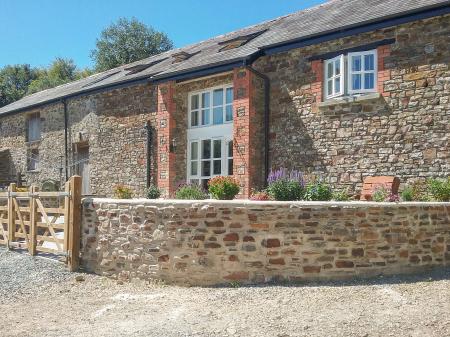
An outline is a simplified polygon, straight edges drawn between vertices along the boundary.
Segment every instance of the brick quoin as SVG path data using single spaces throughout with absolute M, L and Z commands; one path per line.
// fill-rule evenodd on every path
M 157 109 L 157 130 L 158 154 L 157 158 L 158 164 L 158 172 L 157 181 L 158 186 L 166 197 L 171 195 L 174 191 L 175 163 L 175 154 L 170 152 L 170 145 L 174 136 L 175 122 L 174 114 L 176 109 L 176 106 L 174 100 L 175 86 L 175 82 L 171 81 L 158 86 L 157 97 L 158 104 Z
M 250 196 L 252 187 L 251 178 L 255 171 L 257 164 L 253 159 L 255 151 L 255 141 L 256 133 L 254 129 L 256 126 L 252 124 L 256 111 L 252 97 L 254 96 L 253 76 L 256 76 L 249 70 L 244 68 L 234 69 L 233 83 L 234 91 L 234 99 L 233 104 L 234 114 L 234 127 L 233 131 L 234 149 L 234 156 L 233 175 L 239 182 L 241 186 L 240 198 L 246 198 Z
M 379 46 L 377 49 L 378 58 L 377 63 L 378 68 L 377 81 L 378 92 L 383 96 L 386 97 L 390 96 L 390 93 L 384 91 L 384 82 L 390 80 L 391 78 L 391 72 L 390 70 L 385 68 L 385 58 L 391 55 L 391 46 L 389 45 L 382 45 L 384 46 Z
M 311 92 L 315 98 L 315 110 L 317 107 L 317 103 L 320 103 L 322 100 L 323 91 L 324 71 L 324 67 L 323 60 L 314 60 L 311 64 L 312 70 L 316 77 L 315 81 L 311 84 Z

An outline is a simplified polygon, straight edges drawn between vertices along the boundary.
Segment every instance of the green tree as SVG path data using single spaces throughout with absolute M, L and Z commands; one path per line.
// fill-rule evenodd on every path
M 44 90 L 76 80 L 77 80 L 90 75 L 92 72 L 86 69 L 82 70 L 78 70 L 73 60 L 70 59 L 56 58 L 47 69 L 44 68 L 37 70 L 38 75 L 37 78 L 30 83 L 27 94 L 29 94 Z
M 97 71 L 104 71 L 125 64 L 140 60 L 150 56 L 155 55 L 173 48 L 173 44 L 166 34 L 155 30 L 151 27 L 139 22 L 135 17 L 130 20 L 121 17 L 116 23 L 114 23 L 102 31 L 100 38 L 96 42 L 96 49 L 92 50 L 91 57 L 95 63 L 95 67 Z
M 20 65 L 12 65 L 6 66 L 0 70 L 0 107 L 11 103 L 23 97 L 27 93 L 30 83 L 37 78 L 38 72 L 27 64 Z

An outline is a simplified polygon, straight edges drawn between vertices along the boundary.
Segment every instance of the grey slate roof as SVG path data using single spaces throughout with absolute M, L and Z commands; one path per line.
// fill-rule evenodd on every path
M 286 43 L 295 40 L 317 36 L 345 28 L 355 27 L 364 24 L 378 21 L 424 10 L 428 8 L 450 6 L 450 0 L 332 0 L 320 5 L 268 21 L 191 45 L 173 50 L 154 56 L 73 82 L 27 96 L 0 109 L 0 115 L 57 100 L 65 97 L 119 84 L 141 79 L 160 79 L 177 74 L 207 67 L 211 67 L 243 60 L 270 46 Z M 239 48 L 219 51 L 224 46 L 219 43 L 242 36 L 265 31 Z M 172 55 L 184 52 L 195 55 L 179 63 L 173 63 Z M 126 69 L 141 65 L 149 65 L 146 69 L 132 74 Z

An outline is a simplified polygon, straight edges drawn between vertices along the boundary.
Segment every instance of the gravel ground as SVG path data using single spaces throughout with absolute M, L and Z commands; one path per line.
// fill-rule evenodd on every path
M 122 336 L 178 337 L 189 336 L 243 336 L 247 337 L 330 336 L 450 336 L 450 270 L 398 278 L 379 278 L 374 280 L 294 286 L 284 285 L 230 288 L 186 288 L 138 282 L 120 285 L 113 281 L 99 276 L 66 272 L 61 264 L 56 262 L 0 250 L 0 336 L 37 336 L 42 337 L 81 336 L 85 337 Z M 85 281 L 75 281 L 82 276 Z

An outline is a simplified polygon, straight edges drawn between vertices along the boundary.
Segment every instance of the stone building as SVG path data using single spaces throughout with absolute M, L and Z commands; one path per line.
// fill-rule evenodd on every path
M 84 193 L 110 196 L 118 183 L 132 187 L 136 196 L 142 196 L 150 183 L 156 184 L 170 195 L 183 180 L 205 184 L 210 177 L 217 175 L 234 175 L 241 183 L 241 196 L 246 197 L 255 189 L 263 188 L 269 169 L 279 167 L 296 168 L 311 176 L 322 176 L 338 187 L 359 190 L 364 177 L 370 175 L 397 175 L 405 183 L 418 178 L 448 176 L 450 172 L 449 138 L 450 124 L 450 2 L 441 0 L 333 0 L 321 5 L 110 70 L 84 79 L 31 95 L 0 109 L 0 185 L 20 176 L 27 185 L 51 179 L 62 183 L 71 174 L 83 175 Z

